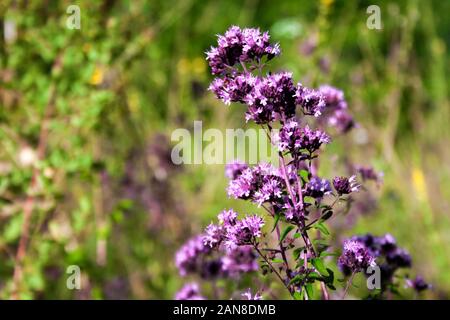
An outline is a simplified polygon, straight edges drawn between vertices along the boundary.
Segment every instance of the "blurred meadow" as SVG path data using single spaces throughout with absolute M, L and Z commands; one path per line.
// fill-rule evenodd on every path
M 450 299 L 450 118 L 449 89 L 450 1 L 301 1 L 297 0 L 279 1 L 248 0 L 234 1 L 166 0 L 36 1 L 2 0 L 0 7 L 0 299 L 171 299 L 183 283 L 174 265 L 174 253 L 189 236 L 201 232 L 220 210 L 233 206 L 238 212 L 261 212 L 256 207 L 227 197 L 223 165 L 174 165 L 171 161 L 171 132 L 177 128 L 193 129 L 194 120 L 202 120 L 204 128 L 246 128 L 242 107 L 225 107 L 206 90 L 212 78 L 203 54 L 230 25 L 256 27 L 270 31 L 272 40 L 281 44 L 282 56 L 271 63 L 272 70 L 291 70 L 295 80 L 314 87 L 326 83 L 343 89 L 351 112 L 360 126 L 349 133 L 352 144 L 339 137 L 326 150 L 327 154 L 343 158 L 350 156 L 358 164 L 371 165 L 384 173 L 384 183 L 375 190 L 377 200 L 369 213 L 334 223 L 329 227 L 338 229 L 349 223 L 344 235 L 369 232 L 376 234 L 390 233 L 412 254 L 414 270 L 434 286 L 424 297 Z M 66 267 L 78 264 L 82 275 L 82 290 L 67 290 L 66 285 Z M 372 4 L 381 7 L 382 30 L 368 30 L 366 8 Z M 81 29 L 68 30 L 66 9 L 73 3 L 81 8 Z M 322 173 L 329 176 L 332 164 L 323 164 Z

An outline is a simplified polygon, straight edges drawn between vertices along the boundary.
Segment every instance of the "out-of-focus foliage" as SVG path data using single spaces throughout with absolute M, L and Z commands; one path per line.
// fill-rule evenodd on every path
M 171 298 L 181 284 L 173 264 L 174 252 L 183 240 L 198 232 L 222 209 L 231 205 L 243 211 L 255 208 L 225 198 L 223 166 L 174 166 L 170 159 L 170 133 L 177 127 L 192 129 L 194 120 L 204 120 L 204 127 L 232 128 L 245 126 L 241 110 L 219 104 L 206 89 L 210 79 L 204 53 L 219 34 L 233 24 L 270 30 L 272 37 L 282 45 L 283 54 L 271 67 L 292 70 L 296 78 L 311 86 L 327 83 L 344 89 L 351 111 L 361 126 L 352 133 L 357 148 L 337 141 L 329 151 L 343 157 L 349 153 L 363 165 L 370 157 L 385 176 L 380 202 L 372 214 L 357 218 L 352 232 L 392 233 L 413 256 L 415 267 L 435 287 L 426 297 L 448 298 L 450 289 L 450 217 L 450 152 L 448 147 L 450 112 L 448 93 L 450 26 L 447 17 L 450 7 L 448 1 L 379 1 L 383 30 L 369 30 L 366 26 L 368 1 L 198 1 L 139 1 L 76 1 L 81 10 L 81 30 L 66 28 L 68 1 L 6 1 L 0 4 L 0 260 L 0 299 L 16 295 L 20 298 Z M 82 275 L 82 290 L 67 290 L 66 267 L 78 264 Z M 27 209 L 31 214 L 26 252 L 22 262 L 15 261 Z M 13 281 L 13 273 L 18 267 L 22 272 L 21 281 Z

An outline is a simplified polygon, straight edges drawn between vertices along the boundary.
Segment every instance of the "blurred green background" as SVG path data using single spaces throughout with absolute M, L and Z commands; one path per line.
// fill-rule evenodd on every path
M 194 120 L 202 120 L 204 128 L 237 128 L 245 126 L 242 107 L 224 107 L 206 89 L 211 79 L 204 53 L 230 25 L 257 27 L 270 31 L 272 40 L 281 44 L 282 56 L 271 63 L 272 69 L 292 70 L 295 79 L 311 86 L 327 83 L 343 89 L 351 111 L 360 127 L 349 134 L 350 145 L 342 138 L 336 139 L 327 152 L 368 165 L 384 172 L 384 185 L 377 191 L 378 203 L 373 213 L 358 217 L 344 235 L 369 232 L 380 234 L 390 232 L 413 256 L 414 270 L 434 285 L 425 298 L 450 298 L 450 136 L 449 73 L 450 1 L 265 1 L 261 0 L 217 1 L 183 0 L 19 1 L 5 0 L 0 3 L 0 276 L 0 298 L 47 299 L 51 298 L 130 299 L 170 299 L 182 283 L 173 264 L 174 253 L 183 241 L 202 230 L 221 209 L 232 206 L 240 211 L 257 210 L 252 206 L 228 199 L 225 192 L 226 180 L 221 165 L 196 165 L 174 166 L 170 159 L 170 134 L 176 128 L 192 129 Z M 70 265 L 81 266 L 82 290 L 66 289 L 66 268 Z M 381 8 L 382 30 L 368 30 L 366 8 L 373 3 Z M 81 10 L 81 30 L 66 28 L 67 6 L 77 4 Z M 17 261 L 16 253 L 25 233 L 26 249 Z

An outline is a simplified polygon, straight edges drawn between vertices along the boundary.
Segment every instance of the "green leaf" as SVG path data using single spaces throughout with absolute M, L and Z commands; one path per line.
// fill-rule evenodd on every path
M 304 247 L 302 247 L 294 249 L 293 254 L 294 260 L 297 260 L 300 256 L 301 253 L 304 249 Z
M 296 291 L 293 296 L 294 299 L 297 300 L 303 300 L 303 291 L 300 292 Z
M 292 231 L 295 227 L 291 225 L 290 225 L 286 227 L 283 231 L 281 235 L 279 243 L 283 243 L 282 242 L 286 237 L 290 231 Z
M 331 284 L 327 284 L 327 287 L 330 289 L 335 291 L 336 289 L 336 287 L 335 286 Z
M 274 263 L 284 263 L 284 261 L 283 260 L 279 258 L 276 258 L 271 261 Z
M 305 288 L 308 295 L 308 298 L 311 300 L 314 294 L 313 285 L 311 284 L 307 284 L 306 286 L 305 284 Z
M 311 262 L 315 268 L 319 271 L 319 273 L 325 276 L 328 276 L 329 274 L 323 263 L 323 261 L 319 258 L 315 258 L 311 260 Z
M 293 239 L 296 239 L 300 237 L 301 235 L 301 234 L 297 232 L 298 233 L 295 233 L 293 237 L 295 238 Z
M 320 253 L 319 257 L 323 258 L 324 257 L 334 256 L 335 257 L 339 256 L 339 254 L 334 252 L 328 252 L 324 251 Z
M 274 231 L 276 227 L 281 216 L 281 214 L 280 213 L 276 213 L 274 219 L 275 219 L 274 224 L 271 231 L 272 232 Z
M 316 229 L 320 231 L 325 235 L 329 235 L 330 233 L 327 228 L 323 223 L 320 222 L 318 223 L 313 227 Z
M 316 201 L 313 197 L 308 196 L 304 196 L 303 198 L 303 202 L 306 203 L 310 203 L 308 204 L 314 205 Z
M 305 275 L 299 274 L 297 275 L 293 278 L 290 280 L 289 285 L 297 284 L 301 282 L 302 280 L 303 282 L 304 276 Z
M 299 174 L 303 180 L 303 181 L 308 182 L 309 180 L 309 172 L 307 170 L 303 169 L 301 170 L 300 170 Z
M 332 217 L 333 213 L 333 211 L 331 210 L 324 210 L 323 214 L 321 218 L 321 220 L 322 222 L 327 220 Z
M 315 272 L 312 272 L 308 274 L 308 280 L 322 280 L 322 278 L 319 274 Z
M 296 268 L 300 267 L 304 265 L 304 259 L 299 259 L 296 265 Z
M 19 237 L 21 233 L 21 229 L 22 225 L 23 217 L 22 215 L 14 215 L 5 227 L 3 233 L 4 240 L 9 243 L 14 241 L 19 238 Z
M 335 290 L 337 289 L 334 286 L 334 272 L 330 269 L 328 268 L 326 269 L 329 275 L 325 277 L 324 275 L 323 280 L 327 285 L 330 289 Z

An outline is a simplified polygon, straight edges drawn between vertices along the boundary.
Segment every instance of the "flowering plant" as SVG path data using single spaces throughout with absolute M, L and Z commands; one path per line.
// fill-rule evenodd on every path
M 228 164 L 226 168 L 226 174 L 230 180 L 227 190 L 229 197 L 253 202 L 267 213 L 266 219 L 254 214 L 241 217 L 232 209 L 221 211 L 216 222 L 209 225 L 204 233 L 189 240 L 176 254 L 176 264 L 182 276 L 196 272 L 202 279 L 238 278 L 243 274 L 261 269 L 265 274 L 273 274 L 294 299 L 310 299 L 318 297 L 314 290 L 319 287 L 321 299 L 331 299 L 330 291 L 336 291 L 333 267 L 326 267 L 333 253 L 327 251 L 330 246 L 323 239 L 330 234 L 325 222 L 338 214 L 337 204 L 344 201 L 350 205 L 351 194 L 361 191 L 362 187 L 357 180 L 357 173 L 364 180 L 378 180 L 379 176 L 371 168 L 360 167 L 350 176 L 336 176 L 330 181 L 318 175 L 319 159 L 323 146 L 331 143 L 331 137 L 323 130 L 329 125 L 335 127 L 338 133 L 346 133 L 357 124 L 349 113 L 342 91 L 327 85 L 316 90 L 294 82 L 291 73 L 285 72 L 263 74 L 263 69 L 269 61 L 280 54 L 279 45 L 270 43 L 269 34 L 258 29 L 241 28 L 234 26 L 218 37 L 218 45 L 207 52 L 207 59 L 215 78 L 209 88 L 218 98 L 228 105 L 234 102 L 244 104 L 247 108 L 245 115 L 246 122 L 252 121 L 264 128 L 271 142 L 277 148 L 279 165 L 261 163 L 252 167 L 238 161 Z M 392 236 L 375 237 L 369 234 L 350 238 L 344 242 L 342 255 L 337 259 L 337 264 L 344 275 L 348 277 L 342 297 L 346 295 L 355 274 L 379 266 L 381 270 L 382 284 L 378 289 L 379 298 L 387 290 L 394 291 L 394 274 L 399 268 L 410 267 L 411 259 L 407 252 L 397 246 Z M 199 299 L 203 297 L 197 284 L 189 283 L 176 297 L 186 299 Z M 261 298 L 260 292 L 253 295 L 250 290 L 241 295 L 248 298 Z M 410 286 L 423 288 L 427 286 L 416 279 Z M 262 228 L 270 222 L 270 232 L 265 233 Z

